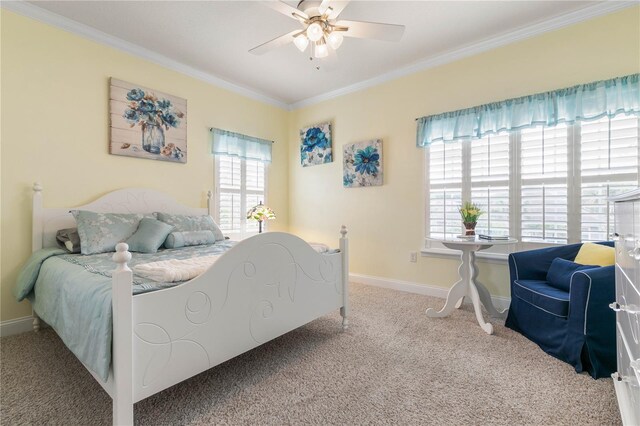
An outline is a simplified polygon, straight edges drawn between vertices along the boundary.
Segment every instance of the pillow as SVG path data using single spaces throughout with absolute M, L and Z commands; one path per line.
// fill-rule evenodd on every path
M 177 215 L 158 212 L 156 214 L 158 219 L 175 227 L 174 232 L 176 232 L 210 230 L 214 235 L 216 241 L 224 240 L 224 236 L 218 226 L 209 215 L 203 215 L 199 216 L 195 215 Z
M 194 231 L 172 232 L 167 236 L 164 244 L 166 248 L 177 248 L 189 246 L 208 244 L 214 244 L 216 240 L 214 233 L 209 230 L 202 230 L 200 231 Z
M 129 246 L 129 251 L 144 253 L 156 253 L 158 249 L 165 241 L 165 240 L 174 228 L 173 226 L 152 218 L 143 218 L 140 222 L 137 231 L 125 241 Z
M 573 262 L 586 265 L 587 264 L 591 265 L 606 266 L 614 265 L 615 261 L 615 251 L 613 247 L 605 246 L 600 244 L 590 243 L 584 243 L 581 247 Z
M 546 280 L 547 280 L 550 286 L 568 292 L 570 291 L 570 285 L 571 277 L 575 272 L 596 267 L 596 265 L 583 265 L 567 260 L 560 258 L 555 258 L 552 262 L 547 274 Z
M 71 253 L 80 253 L 81 249 L 80 239 L 77 228 L 69 228 L 65 229 L 57 230 L 56 236 L 56 240 L 59 246 L 66 249 Z
M 76 219 L 80 241 L 81 253 L 84 255 L 115 251 L 116 244 L 126 241 L 137 230 L 140 220 L 145 217 L 153 218 L 153 215 L 133 214 L 99 213 L 80 210 L 72 210 L 71 212 Z

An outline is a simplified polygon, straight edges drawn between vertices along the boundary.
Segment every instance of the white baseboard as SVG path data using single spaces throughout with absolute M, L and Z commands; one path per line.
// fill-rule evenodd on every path
M 352 273 L 349 275 L 350 281 L 358 283 L 407 292 L 430 296 L 445 299 L 448 293 L 449 289 L 444 287 L 386 278 L 364 275 L 362 274 Z M 508 309 L 511 299 L 503 296 L 492 296 L 492 301 L 495 307 L 499 310 Z M 465 303 L 469 303 L 468 298 L 465 298 Z
M 34 317 L 30 316 L 23 317 L 14 319 L 0 322 L 0 337 L 4 337 L 21 333 L 33 330 L 33 318 Z

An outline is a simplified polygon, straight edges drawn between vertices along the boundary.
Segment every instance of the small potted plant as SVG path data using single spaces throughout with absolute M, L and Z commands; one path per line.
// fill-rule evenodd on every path
M 475 236 L 475 229 L 477 222 L 478 218 L 484 213 L 480 207 L 476 204 L 469 201 L 465 201 L 459 209 L 460 214 L 465 228 L 465 236 Z

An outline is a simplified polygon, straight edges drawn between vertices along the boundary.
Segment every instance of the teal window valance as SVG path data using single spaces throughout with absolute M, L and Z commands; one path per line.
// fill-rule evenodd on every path
M 257 138 L 216 128 L 211 128 L 212 138 L 212 153 L 215 155 L 224 155 L 238 157 L 244 159 L 262 161 L 260 162 L 271 163 L 272 141 Z
M 612 117 L 620 113 L 635 114 L 640 113 L 640 73 L 608 80 L 604 80 L 563 89 L 516 98 L 474 107 L 462 110 L 417 118 L 417 147 L 428 147 L 431 143 L 440 141 L 449 142 L 457 140 L 481 138 L 489 134 L 526 128 L 539 125 L 552 126 L 562 123 L 570 124 L 579 121 L 594 120 L 607 116 Z

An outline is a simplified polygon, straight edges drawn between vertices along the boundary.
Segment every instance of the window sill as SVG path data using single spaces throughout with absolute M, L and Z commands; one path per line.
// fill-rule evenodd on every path
M 451 258 L 460 258 L 460 251 L 444 248 L 423 248 L 420 252 L 422 257 Z M 500 253 L 496 253 L 476 252 L 476 258 L 484 263 L 497 264 L 503 265 L 508 263 L 508 254 Z

